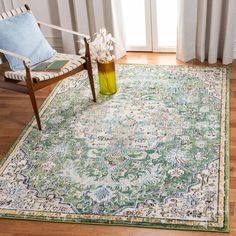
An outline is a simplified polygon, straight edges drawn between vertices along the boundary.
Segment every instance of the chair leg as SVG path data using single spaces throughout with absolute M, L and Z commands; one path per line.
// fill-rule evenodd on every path
M 37 123 L 39 131 L 40 130 L 42 130 L 41 125 L 40 117 L 39 114 L 37 105 L 35 96 L 34 91 L 30 91 L 29 94 L 31 101 L 32 106 L 33 108 Z
M 39 131 L 40 130 L 42 130 L 41 125 L 40 117 L 39 114 L 37 105 L 35 96 L 34 89 L 32 82 L 31 75 L 29 67 L 25 65 L 26 71 L 26 82 L 28 90 L 28 93 L 30 97 L 32 106 L 34 111 L 35 116 L 37 123 Z
M 88 72 L 88 75 L 90 84 L 93 97 L 93 101 L 96 102 L 96 96 L 94 83 L 93 76 L 91 61 L 90 48 L 87 38 L 85 37 L 84 39 L 86 52 L 85 53 L 85 59 L 86 61 L 85 66 Z
M 88 62 L 87 64 L 87 68 L 89 80 L 92 93 L 93 97 L 93 101 L 96 102 L 96 96 L 94 82 L 92 68 L 91 63 Z

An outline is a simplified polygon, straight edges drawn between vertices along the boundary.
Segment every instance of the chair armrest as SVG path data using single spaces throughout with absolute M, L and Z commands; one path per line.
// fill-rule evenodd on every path
M 70 30 L 54 25 L 45 23 L 41 21 L 36 22 L 40 25 L 46 26 L 51 28 L 54 29 L 68 33 L 73 34 L 78 36 L 83 37 L 87 39 L 90 39 L 90 36 L 83 34 L 78 33 L 80 32 Z
M 12 52 L 1 49 L 0 48 L 0 53 L 6 54 L 16 58 L 22 60 L 26 66 L 29 66 L 30 64 L 30 59 L 26 57 Z

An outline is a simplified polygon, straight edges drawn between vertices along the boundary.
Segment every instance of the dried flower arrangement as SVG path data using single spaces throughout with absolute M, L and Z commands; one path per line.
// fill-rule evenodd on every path
M 94 34 L 96 35 L 94 40 L 90 43 L 90 47 L 91 55 L 92 60 L 97 61 L 101 63 L 106 63 L 113 60 L 114 59 L 114 55 L 112 55 L 112 52 L 114 48 L 113 45 L 115 41 L 115 40 L 110 33 L 109 34 L 105 28 L 101 28 L 98 33 Z M 81 41 L 81 43 L 83 46 L 79 53 L 83 55 L 85 52 L 83 41 Z

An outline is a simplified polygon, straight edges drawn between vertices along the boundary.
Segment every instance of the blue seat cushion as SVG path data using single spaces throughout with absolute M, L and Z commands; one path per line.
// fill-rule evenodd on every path
M 37 24 L 36 20 L 31 12 L 23 13 L 8 18 L 0 21 L 0 48 L 9 51 L 22 55 L 29 58 L 31 62 L 31 66 L 41 62 L 53 57 L 56 53 L 49 44 L 43 35 Z M 14 71 L 25 69 L 22 61 L 6 54 L 5 56 L 9 63 L 11 69 Z

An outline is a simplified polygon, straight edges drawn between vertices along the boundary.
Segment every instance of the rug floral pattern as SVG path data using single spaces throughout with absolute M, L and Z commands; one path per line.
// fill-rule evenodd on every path
M 227 99 L 228 95 L 226 69 L 222 68 L 171 66 L 117 65 L 117 74 L 118 92 L 111 97 L 99 95 L 98 91 L 97 103 L 92 103 L 89 85 L 85 71 L 59 84 L 42 109 L 43 132 L 39 132 L 34 121 L 24 132 L 2 164 L 0 171 L 0 216 L 5 217 L 77 222 L 106 223 L 158 227 L 196 229 L 226 231 L 228 225 L 227 190 L 228 167 L 227 158 L 227 124 L 228 108 Z

